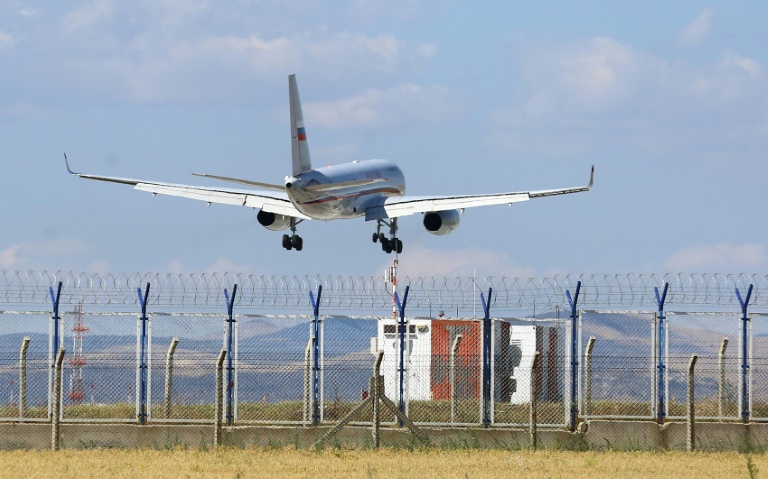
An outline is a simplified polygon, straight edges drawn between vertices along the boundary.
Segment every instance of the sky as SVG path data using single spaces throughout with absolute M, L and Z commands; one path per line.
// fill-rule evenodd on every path
M 287 76 L 297 74 L 313 163 L 321 165 L 384 157 L 401 166 L 411 195 L 494 193 L 586 185 L 591 164 L 596 166 L 595 185 L 591 192 L 464 211 L 459 228 L 445 237 L 428 234 L 417 215 L 400 219 L 400 275 L 542 277 L 565 273 L 607 274 L 650 273 L 765 273 L 768 265 L 768 225 L 765 221 L 768 138 L 768 2 L 662 1 L 437 2 L 416 0 L 338 1 L 89 0 L 64 2 L 0 0 L 0 270 L 69 271 L 96 273 L 180 273 L 233 272 L 260 275 L 381 275 L 393 258 L 370 241 L 376 224 L 361 219 L 300 224 L 303 252 L 282 250 L 281 233 L 261 228 L 252 209 L 147 194 L 123 185 L 83 180 L 67 175 L 62 157 L 65 150 L 75 171 L 177 183 L 229 186 L 190 175 L 193 171 L 279 184 L 290 171 Z

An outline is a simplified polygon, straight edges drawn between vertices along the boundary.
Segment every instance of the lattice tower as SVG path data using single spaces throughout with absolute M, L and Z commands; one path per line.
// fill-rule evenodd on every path
M 86 333 L 89 329 L 84 323 L 83 319 L 82 304 L 76 304 L 73 313 L 74 318 L 72 331 L 73 343 L 73 354 L 69 362 L 71 367 L 70 380 L 70 386 L 67 398 L 73 403 L 80 403 L 84 400 L 83 377 L 83 368 L 86 363 L 83 351 L 83 345 Z

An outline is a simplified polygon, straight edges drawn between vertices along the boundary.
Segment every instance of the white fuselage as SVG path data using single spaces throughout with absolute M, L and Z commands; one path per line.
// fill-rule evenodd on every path
M 290 200 L 298 211 L 313 219 L 326 220 L 354 218 L 364 215 L 367 208 L 382 205 L 388 196 L 402 196 L 405 192 L 405 182 L 403 173 L 397 165 L 387 160 L 374 159 L 363 161 L 358 161 L 315 169 L 286 179 L 286 191 Z M 336 184 L 355 184 L 352 186 L 332 187 Z

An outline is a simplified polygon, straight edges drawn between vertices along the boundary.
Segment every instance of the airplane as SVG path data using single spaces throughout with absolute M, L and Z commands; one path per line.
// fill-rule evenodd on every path
M 238 184 L 258 189 L 239 189 L 198 186 L 87 174 L 72 171 L 65 152 L 65 163 L 69 173 L 81 178 L 132 185 L 136 190 L 205 201 L 210 207 L 211 203 L 243 206 L 258 209 L 257 222 L 268 230 L 279 231 L 290 229 L 291 234 L 283 234 L 282 245 L 286 250 L 302 251 L 304 241 L 297 233 L 297 226 L 305 220 L 331 220 L 364 217 L 366 221 L 376 221 L 376 231 L 371 238 L 374 243 L 379 243 L 385 253 L 403 253 L 403 243 L 397 236 L 399 218 L 419 213 L 423 214 L 423 226 L 430 234 L 443 235 L 453 232 L 460 224 L 460 215 L 466 208 L 517 203 L 531 199 L 589 191 L 594 184 L 594 165 L 587 186 L 544 190 L 491 194 L 433 196 L 405 196 L 405 177 L 401 169 L 390 160 L 372 159 L 317 168 L 312 166 L 295 73 L 288 76 L 289 84 L 292 167 L 291 176 L 286 176 L 283 184 L 264 183 L 247 179 L 209 174 L 192 173 L 196 176 Z M 383 227 L 389 229 L 388 235 L 381 231 Z

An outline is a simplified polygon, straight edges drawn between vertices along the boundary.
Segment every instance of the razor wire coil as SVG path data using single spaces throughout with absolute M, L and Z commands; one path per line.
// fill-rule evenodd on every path
M 367 310 L 392 307 L 391 285 L 382 278 L 371 276 L 338 276 L 306 275 L 282 276 L 235 273 L 198 273 L 187 274 L 165 273 L 80 273 L 68 271 L 20 271 L 0 270 L 0 304 L 50 304 L 50 288 L 62 282 L 62 304 L 118 305 L 138 305 L 136 290 L 150 283 L 151 289 L 148 304 L 156 306 L 201 307 L 220 307 L 225 304 L 224 289 L 231 290 L 236 283 L 238 292 L 235 304 L 239 307 L 274 309 L 307 308 L 309 292 L 323 286 L 322 304 L 325 309 Z M 761 294 L 762 288 L 768 288 L 768 275 L 750 274 L 691 273 L 629 274 L 565 274 L 541 278 L 483 277 L 398 277 L 400 291 L 406 285 L 410 286 L 408 305 L 411 309 L 435 311 L 477 308 L 477 296 L 491 288 L 494 292 L 490 308 L 497 310 L 538 309 L 542 310 L 569 309 L 565 291 L 574 291 L 579 280 L 582 284 L 579 306 L 587 308 L 620 308 L 656 305 L 655 288 L 662 289 L 666 282 L 670 285 L 666 304 L 672 306 L 739 306 L 735 288 L 745 291 L 750 285 L 754 285 L 751 306 L 768 307 L 768 297 Z

